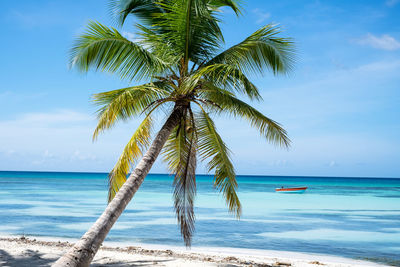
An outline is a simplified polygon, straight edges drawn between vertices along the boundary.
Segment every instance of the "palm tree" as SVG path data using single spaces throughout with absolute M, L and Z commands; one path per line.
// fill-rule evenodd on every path
M 228 148 L 217 131 L 211 116 L 223 113 L 249 121 L 251 126 L 256 128 L 266 140 L 283 147 L 288 147 L 290 143 L 285 130 L 278 124 L 237 97 L 238 93 L 252 100 L 262 100 L 258 88 L 247 78 L 249 74 L 262 73 L 267 69 L 275 73 L 285 73 L 290 69 L 293 55 L 293 44 L 290 39 L 277 37 L 280 31 L 278 27 L 271 25 L 264 26 L 239 43 L 222 52 L 223 37 L 219 25 L 219 12 L 221 7 L 230 8 L 239 16 L 241 10 L 236 0 L 118 0 L 110 2 L 121 26 L 129 15 L 135 15 L 139 22 L 135 25 L 137 40 L 130 41 L 114 28 L 109 28 L 97 22 L 89 23 L 87 32 L 79 37 L 72 51 L 71 64 L 85 72 L 91 68 L 118 74 L 125 80 L 148 80 L 143 84 L 93 95 L 94 100 L 100 107 L 98 113 L 98 124 L 94 132 L 94 139 L 103 131 L 110 128 L 118 121 L 143 115 L 144 119 L 129 141 L 109 175 L 109 205 L 95 223 L 73 248 L 56 262 L 54 266 L 88 266 L 111 228 L 140 186 L 161 151 L 170 171 L 174 176 L 174 207 L 185 245 L 190 247 L 195 218 L 193 207 L 196 190 L 195 174 L 197 158 L 208 161 L 208 170 L 214 173 L 214 185 L 224 195 L 230 212 L 239 217 L 241 213 L 241 205 L 236 192 L 237 183 Z M 151 132 L 156 112 L 161 109 L 168 110 L 169 116 L 151 143 Z M 137 166 L 126 179 L 131 166 Z

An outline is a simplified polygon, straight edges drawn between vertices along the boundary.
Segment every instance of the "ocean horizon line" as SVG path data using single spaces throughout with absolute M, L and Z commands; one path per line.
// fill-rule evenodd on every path
M 384 176 L 386 177 L 366 176 L 338 176 L 316 175 L 277 175 L 255 174 L 238 174 L 235 176 L 240 177 L 271 177 L 294 178 L 329 178 L 352 179 L 391 179 L 396 180 L 400 179 L 400 177 L 390 177 Z M 53 173 L 76 174 L 104 174 L 108 176 L 109 172 L 85 171 L 29 171 L 23 170 L 25 171 L 17 170 L 0 170 L 0 173 L 10 173 L 14 172 L 27 173 Z M 172 174 L 164 173 L 153 173 L 151 172 L 147 175 L 162 175 L 173 176 Z M 196 173 L 196 176 L 213 176 L 213 174 Z

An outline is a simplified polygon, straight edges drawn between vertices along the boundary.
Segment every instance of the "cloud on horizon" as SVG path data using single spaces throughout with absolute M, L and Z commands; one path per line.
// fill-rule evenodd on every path
M 58 109 L 45 112 L 27 112 L 11 118 L 0 120 L 0 165 L 0 170 L 35 170 L 72 171 L 99 171 L 106 172 L 111 170 L 127 142 L 130 138 L 133 130 L 139 125 L 139 120 L 133 120 L 129 123 L 118 123 L 113 129 L 102 134 L 96 142 L 92 142 L 92 136 L 96 123 L 96 117 L 87 113 L 69 109 Z M 165 169 L 157 163 L 152 172 L 165 172 Z
M 361 45 L 366 45 L 377 49 L 389 51 L 393 51 L 399 49 L 400 49 L 400 41 L 396 40 L 393 36 L 386 34 L 384 34 L 380 36 L 376 36 L 370 33 L 367 34 L 367 35 L 359 39 L 355 42 Z

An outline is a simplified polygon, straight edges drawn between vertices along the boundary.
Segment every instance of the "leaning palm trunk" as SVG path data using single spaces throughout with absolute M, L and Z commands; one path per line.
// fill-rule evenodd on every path
M 71 249 L 56 262 L 53 266 L 88 266 L 110 230 L 125 208 L 139 188 L 144 180 L 164 145 L 173 129 L 178 123 L 182 113 L 182 108 L 177 105 L 159 132 L 148 150 L 132 173 L 102 214 L 93 225 Z

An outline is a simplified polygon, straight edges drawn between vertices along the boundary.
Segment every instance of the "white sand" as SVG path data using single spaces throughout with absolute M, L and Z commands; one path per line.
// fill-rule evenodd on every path
M 290 252 L 245 249 L 223 248 L 192 248 L 190 251 L 180 247 L 171 247 L 152 245 L 141 245 L 141 247 L 122 247 L 122 245 L 117 243 L 106 243 L 98 252 L 92 262 L 93 266 L 188 266 L 303 266 L 335 266 L 339 267 L 352 266 L 379 266 L 378 264 L 365 261 L 361 261 L 338 257 Z M 47 241 L 43 238 L 18 238 L 17 237 L 0 237 L 0 266 L 30 266 L 48 266 L 66 252 L 72 244 L 67 241 L 55 241 L 53 237 Z

